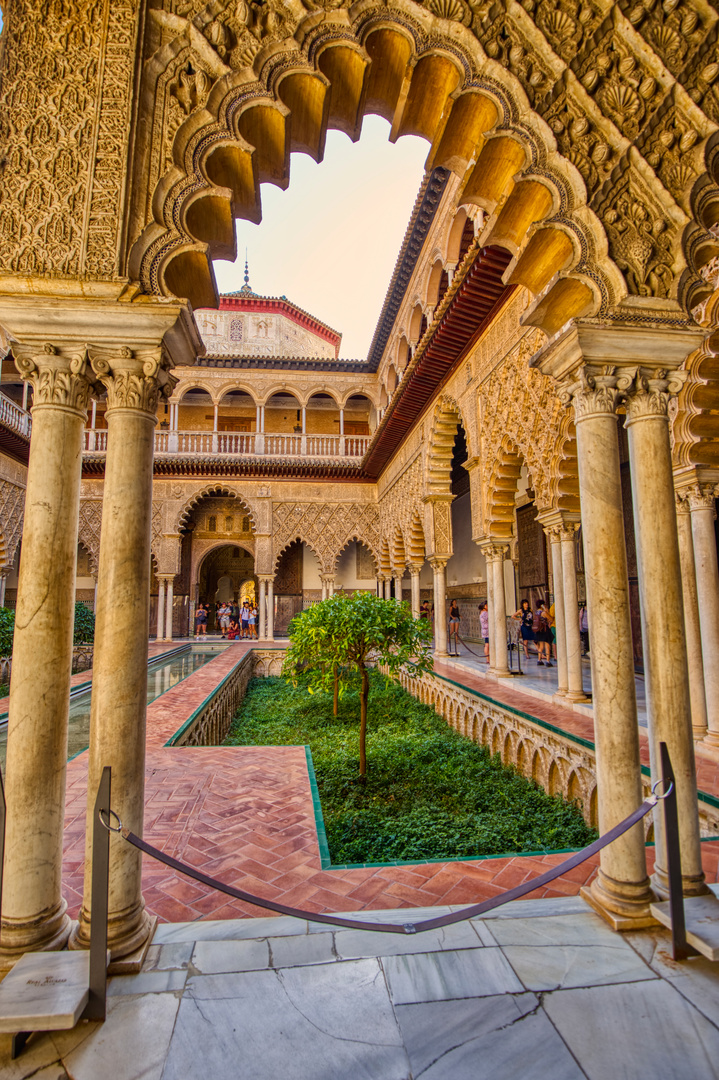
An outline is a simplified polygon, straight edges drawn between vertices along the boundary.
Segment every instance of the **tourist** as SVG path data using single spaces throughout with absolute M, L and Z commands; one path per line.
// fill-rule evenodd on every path
M 421 604 L 419 612 L 419 618 L 427 620 L 431 619 L 430 618 L 430 608 L 429 601 L 425 600 Z
M 528 600 L 525 598 L 521 602 L 520 608 L 515 612 L 513 618 L 520 620 L 520 630 L 525 657 L 529 661 L 529 643 L 535 640 L 533 628 L 534 617 Z
M 223 602 L 219 609 L 219 622 L 222 638 L 225 638 L 231 619 L 231 611 L 229 605 Z
M 485 600 L 479 607 L 480 634 L 484 643 L 484 656 L 485 662 L 489 662 L 489 619 L 488 604 Z
M 240 613 L 241 617 L 240 623 L 241 627 L 241 638 L 245 638 L 249 637 L 249 618 L 250 610 L 249 601 L 245 600 L 243 603 L 242 608 Z
M 550 651 L 552 640 L 549 611 L 544 600 L 538 599 L 533 618 L 532 628 L 535 642 L 537 646 L 537 662 L 539 666 L 552 666 Z
M 196 636 L 205 635 L 206 637 L 208 613 L 207 608 L 203 603 L 199 603 L 195 612 L 195 620 Z
M 257 620 L 258 610 L 256 606 L 252 605 L 250 608 L 249 619 L 249 630 L 251 638 L 256 639 L 257 637 Z
M 454 655 L 459 655 L 458 648 L 458 637 L 460 621 L 460 612 L 456 600 L 453 599 L 450 604 L 449 617 L 449 635 L 450 655 L 451 649 L 452 638 L 454 638 Z
M 240 631 L 237 621 L 233 617 L 230 622 L 227 634 L 227 640 L 234 640 L 237 638 Z

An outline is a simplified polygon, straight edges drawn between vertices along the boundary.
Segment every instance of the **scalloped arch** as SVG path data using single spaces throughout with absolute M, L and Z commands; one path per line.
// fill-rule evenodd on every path
M 228 486 L 216 483 L 208 485 L 197 492 L 193 493 L 176 517 L 174 529 L 177 533 L 185 525 L 192 511 L 204 498 L 213 497 L 231 497 L 237 499 L 238 503 L 245 509 L 250 519 L 253 531 L 257 528 L 256 514 L 251 505 L 243 495 Z

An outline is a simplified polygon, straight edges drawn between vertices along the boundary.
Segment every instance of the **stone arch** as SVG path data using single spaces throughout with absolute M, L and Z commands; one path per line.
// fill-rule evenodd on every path
M 499 755 L 501 759 L 502 745 L 502 727 L 497 723 L 493 730 L 492 737 L 491 748 L 492 756 Z
M 509 538 L 513 535 L 514 524 L 515 496 L 523 462 L 522 457 L 507 435 L 495 457 L 486 497 L 487 501 L 485 520 L 487 534 L 497 538 Z
M 204 384 L 201 380 L 194 379 L 185 383 L 181 382 L 176 389 L 172 399 L 176 403 L 181 403 L 188 393 L 195 391 L 201 391 L 209 396 L 213 403 L 217 403 L 220 399 L 215 397 L 216 389 L 211 383 Z
M 572 803 L 583 804 L 583 793 L 582 786 L 576 773 L 573 769 L 569 775 L 567 782 L 566 793 L 567 800 Z
M 505 765 L 511 764 L 513 761 L 513 741 L 511 732 L 507 732 L 504 740 L 502 752 L 502 760 Z
M 324 571 L 323 561 L 316 547 L 311 540 L 299 532 L 290 538 L 285 538 L 284 542 L 280 548 L 274 553 L 273 568 L 273 574 L 277 571 L 279 561 L 282 555 L 293 543 L 298 542 L 304 543 L 312 552 L 317 560 L 320 571 Z
M 187 522 L 193 509 L 203 499 L 207 497 L 231 497 L 237 499 L 246 514 L 250 519 L 253 533 L 257 528 L 257 522 L 255 513 L 249 502 L 235 490 L 225 485 L 210 484 L 196 492 L 188 499 L 176 517 L 173 532 L 179 532 Z
M 517 769 L 522 775 L 527 776 L 529 765 L 529 756 L 527 747 L 524 741 L 520 740 L 517 750 L 516 759 L 516 765 Z
M 380 552 L 380 570 L 383 575 L 391 576 L 392 570 L 392 561 L 388 539 L 385 537 L 382 541 Z
M 437 403 L 434 413 L 428 451 L 427 470 L 427 484 L 430 494 L 448 494 L 450 490 L 450 477 L 452 457 L 455 439 L 459 425 L 461 424 L 469 441 L 469 429 L 463 418 L 462 412 L 457 402 L 447 396 L 443 395 Z M 468 443 L 469 456 L 473 455 Z
M 447 261 L 453 264 L 459 264 L 463 237 L 467 223 L 472 227 L 472 236 L 474 231 L 469 220 L 467 209 L 463 206 L 458 208 L 451 224 L 447 238 L 447 244 L 446 257 Z
M 547 780 L 547 789 L 550 795 L 556 795 L 561 794 L 562 784 L 560 771 L 556 761 L 551 760 Z
M 409 561 L 416 564 L 421 564 L 425 561 L 426 551 L 424 531 L 419 513 L 415 511 L 410 522 L 407 546 L 407 550 Z
M 378 553 L 370 542 L 365 538 L 354 532 L 352 535 L 347 537 L 341 548 L 337 552 L 335 558 L 332 573 L 336 569 L 337 563 L 343 551 L 347 548 L 350 543 L 354 542 L 362 545 L 370 552 L 374 565 L 376 577 L 379 573 L 379 560 Z
M 393 572 L 400 572 L 404 574 L 407 560 L 407 556 L 404 539 L 401 528 L 397 525 L 394 533 L 392 547 L 392 566 Z
M 541 752 L 537 748 L 532 756 L 531 769 L 531 778 L 533 781 L 541 786 L 543 780 L 544 770 Z
M 440 300 L 440 287 L 444 266 L 441 258 L 437 257 L 434 262 L 430 270 L 427 280 L 425 292 L 425 299 L 427 304 L 434 309 L 436 308 Z
M 127 269 L 131 278 L 140 281 L 146 292 L 187 296 L 195 307 L 216 306 L 217 298 L 209 261 L 235 251 L 234 216 L 258 220 L 261 182 L 288 183 L 290 152 L 304 152 L 321 161 L 327 126 L 357 133 L 364 112 L 375 112 L 394 120 L 393 138 L 412 132 L 431 141 L 430 165 L 455 171 L 463 180 L 462 201 L 479 206 L 486 212 L 488 233 L 516 253 L 515 280 L 534 275 L 536 292 L 552 283 L 543 300 L 544 311 L 559 318 L 552 296 L 560 288 L 563 320 L 610 305 L 626 291 L 620 274 L 605 253 L 605 240 L 599 220 L 586 205 L 586 186 L 576 166 L 559 155 L 548 127 L 527 105 L 521 82 L 509 63 L 491 61 L 473 33 L 456 21 L 446 24 L 418 6 L 410 11 L 390 2 L 380 13 L 366 10 L 348 12 L 338 36 L 333 18 L 318 21 L 314 9 L 300 16 L 283 8 L 269 30 L 265 16 L 252 12 L 254 36 L 242 25 L 253 55 L 261 48 L 262 66 L 259 77 L 249 64 L 232 71 L 208 37 L 203 39 L 201 70 L 186 85 L 188 116 L 175 135 L 167 173 L 149 172 L 150 191 L 136 183 L 134 217 L 141 219 Z M 190 21 L 175 15 L 171 32 L 146 69 L 144 101 L 157 103 L 158 115 L 174 84 L 164 73 L 169 67 L 179 75 L 178 58 L 190 35 Z M 544 222 L 544 232 L 555 233 L 557 216 L 578 239 L 579 262 L 567 264 L 566 251 L 528 255 L 532 228 Z M 154 219 L 143 228 L 141 207 L 152 207 Z M 152 128 L 149 115 L 141 120 Z
M 406 336 L 402 334 L 397 347 L 396 358 L 396 366 L 400 373 L 404 371 L 410 359 L 410 346 Z
M 78 536 L 78 546 L 83 548 L 88 556 L 90 569 L 92 576 L 97 577 L 98 569 L 98 555 L 82 537 Z M 3 557 L 2 547 L 0 547 L 0 565 L 11 565 L 11 563 L 6 563 Z M 153 561 L 155 558 L 154 552 L 152 553 Z M 0 538 L 0 546 L 2 543 L 2 538 Z

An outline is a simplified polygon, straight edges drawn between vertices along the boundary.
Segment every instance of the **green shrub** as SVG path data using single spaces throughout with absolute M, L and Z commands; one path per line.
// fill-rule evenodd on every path
M 92 610 L 83 602 L 76 602 L 75 607 L 73 644 L 76 645 L 90 643 L 94 642 L 95 620 L 95 616 Z
M 282 678 L 252 679 L 225 745 L 310 745 L 331 856 L 334 863 L 383 862 L 394 860 L 452 859 L 512 852 L 582 847 L 597 836 L 585 823 L 578 808 L 559 797 L 553 797 L 476 744 L 454 732 L 430 707 L 423 705 L 397 685 L 373 671 L 368 738 L 372 767 L 363 783 L 358 776 L 359 748 L 356 695 L 349 693 L 342 699 L 338 717 L 332 716 L 332 698 L 328 695 L 308 696 L 301 685 L 296 689 Z
M 0 610 L 0 654 L 3 658 L 11 656 L 13 643 L 15 614 L 13 609 L 2 607 Z

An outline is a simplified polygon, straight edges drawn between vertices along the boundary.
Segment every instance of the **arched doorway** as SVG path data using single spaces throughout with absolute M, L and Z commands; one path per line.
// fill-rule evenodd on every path
M 253 554 L 245 548 L 235 544 L 225 544 L 210 550 L 204 557 L 199 568 L 199 599 L 209 605 L 208 628 L 209 633 L 217 632 L 216 610 L 219 605 L 225 601 L 240 606 L 245 599 L 255 604 L 258 595 Z

